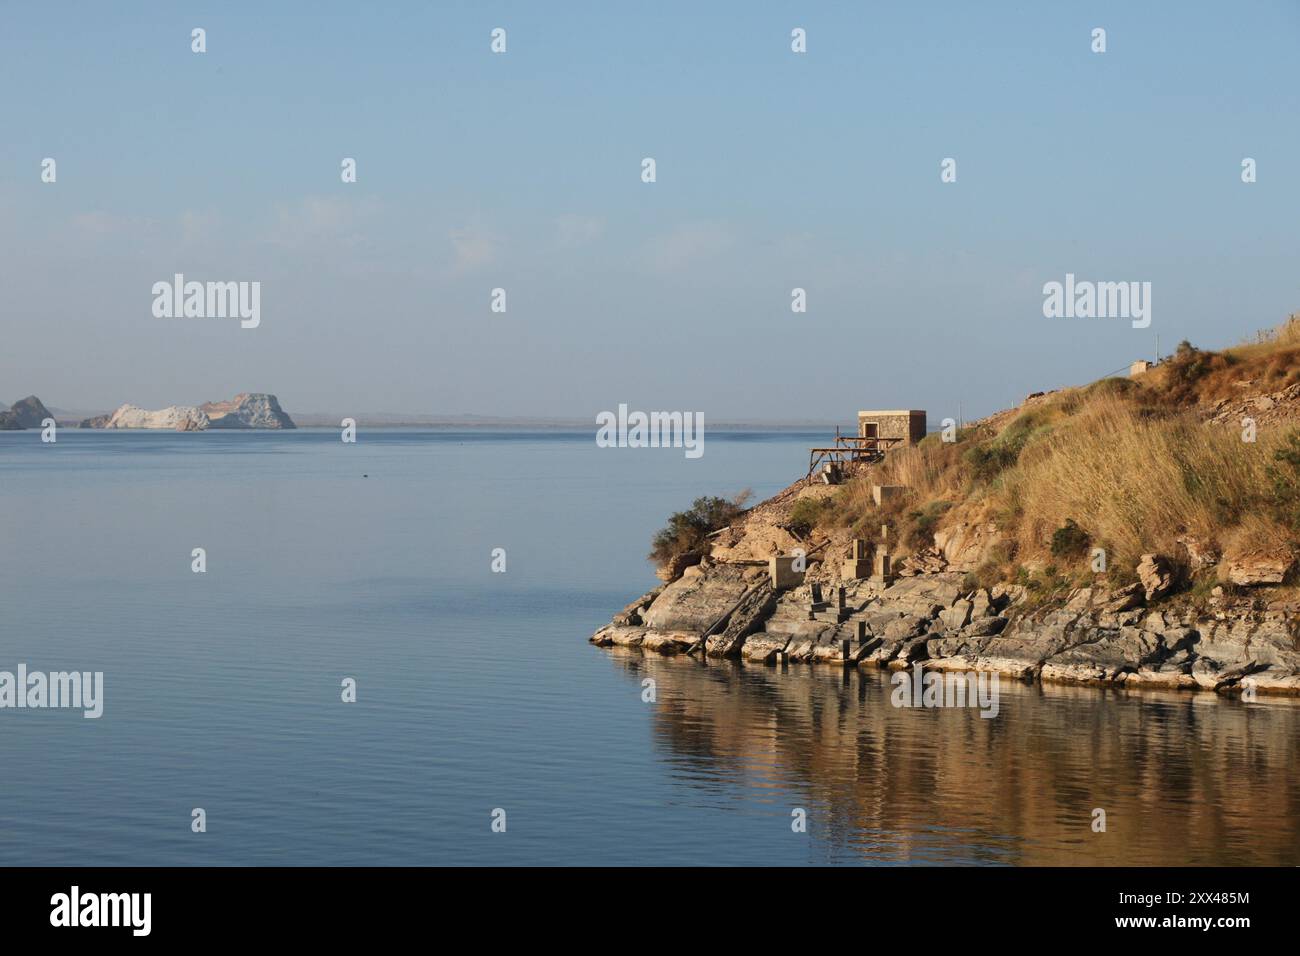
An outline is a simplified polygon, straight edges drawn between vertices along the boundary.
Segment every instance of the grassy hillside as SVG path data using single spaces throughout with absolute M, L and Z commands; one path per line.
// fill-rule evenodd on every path
M 791 508 L 791 524 L 840 537 L 877 537 L 883 523 L 908 551 L 928 548 L 935 532 L 958 523 L 994 524 L 1002 539 L 983 556 L 974 574 L 981 584 L 1046 577 L 1082 581 L 1093 575 L 1094 548 L 1104 549 L 1111 579 L 1132 577 L 1142 553 L 1161 552 L 1183 565 L 1189 581 L 1199 570 L 1186 554 L 1189 538 L 1194 552 L 1233 554 L 1296 549 L 1300 535 L 1300 394 L 1293 409 L 1269 398 L 1270 423 L 1257 423 L 1252 437 L 1240 421 L 1208 421 L 1223 404 L 1300 386 L 1300 319 L 1289 323 L 1249 344 L 1214 354 L 1182 344 L 1174 356 L 1137 378 L 1111 379 L 1033 397 L 1020 407 L 974 424 L 948 443 L 935 433 L 913 448 L 898 450 L 824 499 L 802 498 Z M 909 489 L 904 499 L 888 508 L 876 507 L 870 493 L 871 484 L 900 484 Z

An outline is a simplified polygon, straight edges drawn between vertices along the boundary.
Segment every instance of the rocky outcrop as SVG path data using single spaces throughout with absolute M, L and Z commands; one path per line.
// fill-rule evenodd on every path
M 1228 561 L 1225 569 L 1228 582 L 1236 585 L 1250 587 L 1265 585 L 1278 585 L 1283 583 L 1295 562 L 1294 555 L 1283 552 L 1256 551 L 1236 557 Z
M 989 671 L 1021 679 L 1061 683 L 1203 689 L 1223 693 L 1300 693 L 1300 642 L 1295 635 L 1300 608 L 1285 605 L 1261 607 L 1257 600 L 1216 593 L 1214 613 L 1189 607 L 1147 606 L 1148 591 L 1156 599 L 1166 592 L 1173 573 L 1152 555 L 1145 585 L 1080 587 L 1055 606 L 1032 609 L 1023 588 L 1001 585 L 991 589 L 965 590 L 963 573 L 949 571 L 904 577 L 887 587 L 867 581 L 845 583 L 843 600 L 822 600 L 821 585 L 809 584 L 774 594 L 760 568 L 705 561 L 676 582 L 651 592 L 632 604 L 590 639 L 600 645 L 636 646 L 669 653 L 704 648 L 708 654 L 764 664 L 779 660 L 841 666 L 908 667 L 921 660 L 933 669 Z
M 688 568 L 683 576 L 670 584 L 657 588 L 625 607 L 610 624 L 593 635 L 592 642 L 607 646 L 637 646 L 666 653 L 702 650 L 712 656 L 724 657 L 737 656 L 746 638 L 768 618 L 776 604 L 776 597 L 765 577 L 758 569 L 729 565 L 718 565 L 706 560 L 703 564 Z
M 25 427 L 19 422 L 18 418 L 8 411 L 0 411 L 0 430 L 21 430 Z
M 683 552 L 674 555 L 666 562 L 658 567 L 655 572 L 657 577 L 666 582 L 673 582 L 680 578 L 688 568 L 699 564 L 703 557 L 702 553 L 694 552 Z
M 263 429 L 293 429 L 297 426 L 281 408 L 275 395 L 264 393 L 242 393 L 228 401 L 203 403 L 199 408 L 207 416 L 210 428 Z
M 97 427 L 107 429 L 161 429 L 181 431 L 204 430 L 208 425 L 208 418 L 199 408 L 192 406 L 170 406 L 161 410 L 151 411 L 125 403 L 112 413 L 103 424 L 89 425 L 83 422 L 83 427 Z
M 210 429 L 291 429 L 297 426 L 281 408 L 275 396 L 263 393 L 242 393 L 230 401 L 205 403 L 201 406 L 174 406 L 152 411 L 125 403 L 110 414 L 93 417 L 82 421 L 80 427 L 108 429 L 163 429 L 181 431 L 197 431 Z
M 35 395 L 31 395 L 11 405 L 8 414 L 12 416 L 21 428 L 40 428 L 45 420 L 54 418 L 52 414 Z
M 1149 601 L 1165 595 L 1173 588 L 1175 581 L 1174 570 L 1168 558 L 1158 554 L 1146 554 L 1141 556 L 1136 572 L 1144 590 L 1145 599 Z
M 934 544 L 952 570 L 973 571 L 989 558 L 1003 538 L 995 523 L 973 523 L 960 522 L 934 533 Z
M 777 596 L 766 577 L 760 579 L 747 589 L 730 613 L 722 630 L 706 637 L 704 646 L 707 655 L 717 657 L 736 657 L 749 636 L 759 630 L 775 609 L 777 602 Z
M 1300 382 L 1279 391 L 1250 395 L 1236 400 L 1222 399 L 1212 406 L 1199 410 L 1208 423 L 1240 427 L 1244 419 L 1250 419 L 1260 425 L 1275 424 L 1294 424 L 1300 417 Z M 1263 386 L 1262 382 L 1247 380 L 1237 384 L 1246 391 L 1253 391 Z

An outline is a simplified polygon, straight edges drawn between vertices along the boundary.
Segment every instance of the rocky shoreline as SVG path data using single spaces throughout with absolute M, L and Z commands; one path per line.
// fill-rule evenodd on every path
M 961 572 L 914 573 L 894 581 L 850 580 L 834 585 L 811 581 L 777 591 L 768 568 L 758 561 L 721 562 L 707 557 L 669 584 L 655 588 L 627 606 L 589 639 L 598 646 L 630 647 L 667 654 L 690 653 L 770 665 L 779 661 L 899 669 L 921 662 L 927 669 L 993 672 L 1020 680 L 1099 686 L 1137 686 L 1210 691 L 1254 697 L 1254 693 L 1300 695 L 1300 645 L 1292 632 L 1300 608 L 1250 594 L 1236 599 L 1217 592 L 1208 610 L 1177 602 L 1149 600 L 1141 583 L 1112 589 L 1104 585 L 1074 589 L 1063 603 L 1036 608 L 1024 588 L 1012 585 L 967 590 Z

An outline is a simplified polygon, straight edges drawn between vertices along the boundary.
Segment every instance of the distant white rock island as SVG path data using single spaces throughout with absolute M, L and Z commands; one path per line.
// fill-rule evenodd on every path
M 297 426 L 281 408 L 275 395 L 264 393 L 242 393 L 227 401 L 210 402 L 197 406 L 176 405 L 157 410 L 149 410 L 125 403 L 110 414 L 93 417 L 81 422 L 81 427 L 108 429 L 160 429 L 180 431 L 193 431 L 213 429 L 293 429 Z

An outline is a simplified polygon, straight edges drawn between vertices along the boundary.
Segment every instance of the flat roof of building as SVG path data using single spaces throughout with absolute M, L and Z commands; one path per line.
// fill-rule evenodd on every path
M 858 412 L 859 417 L 874 415 L 880 416 L 891 415 L 905 415 L 926 414 L 925 410 L 911 409 L 903 409 L 901 410 L 870 410 Z

